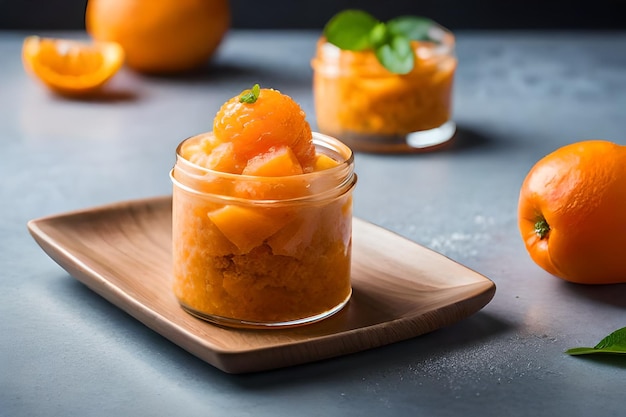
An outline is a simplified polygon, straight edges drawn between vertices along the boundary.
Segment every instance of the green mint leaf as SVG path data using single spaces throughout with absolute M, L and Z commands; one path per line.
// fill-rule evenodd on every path
M 594 348 L 597 349 L 614 349 L 623 350 L 626 354 L 626 327 L 625 327 L 610 334 L 599 342 Z
M 373 48 L 379 47 L 389 42 L 391 37 L 389 32 L 385 23 L 379 22 L 372 29 L 369 34 L 370 42 Z
M 334 16 L 326 25 L 323 32 L 328 42 L 344 50 L 360 51 L 371 48 L 370 38 L 370 34 L 379 21 L 365 11 L 349 9 L 341 12 Z
M 400 74 L 407 74 L 414 68 L 414 54 L 409 39 L 403 36 L 393 36 L 390 41 L 376 48 L 375 53 L 380 63 L 388 70 L 393 73 Z
M 239 100 L 241 103 L 245 103 L 252 104 L 256 102 L 260 94 L 260 88 L 259 84 L 255 84 L 252 88 L 252 89 L 244 91 L 241 95 L 240 94 Z
M 416 16 L 403 16 L 392 19 L 385 23 L 380 21 L 365 11 L 354 9 L 349 9 L 336 14 L 326 25 L 323 32 L 328 42 L 343 50 L 358 51 L 373 50 L 381 64 L 392 73 L 405 74 L 411 71 L 415 64 L 415 58 L 411 45 L 411 41 L 433 40 L 429 38 L 429 31 L 436 23 L 430 19 Z
M 420 41 L 431 40 L 429 34 L 429 30 L 435 23 L 431 19 L 415 16 L 402 16 L 389 20 L 387 23 L 388 30 L 395 35 L 402 35 L 411 40 Z
M 615 331 L 604 338 L 594 347 L 583 347 L 573 348 L 566 350 L 567 354 L 573 355 L 596 354 L 600 353 L 621 354 L 626 354 L 626 327 L 624 327 Z
M 579 347 L 577 348 L 571 348 L 566 350 L 566 353 L 573 356 L 591 354 L 598 353 L 594 348 L 588 347 Z

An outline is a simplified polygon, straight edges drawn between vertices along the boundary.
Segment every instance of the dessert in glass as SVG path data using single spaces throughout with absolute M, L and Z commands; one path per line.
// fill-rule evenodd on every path
M 454 35 L 450 31 L 430 20 L 422 40 L 407 40 L 414 63 L 411 69 L 400 73 L 392 72 L 380 62 L 380 53 L 373 47 L 357 50 L 342 49 L 329 41 L 326 36 L 321 36 L 317 43 L 316 54 L 312 62 L 313 72 L 313 87 L 317 125 L 320 132 L 339 138 L 354 150 L 368 152 L 418 152 L 437 149 L 449 144 L 456 132 L 456 126 L 452 118 L 452 93 L 454 76 L 457 64 Z
M 336 138 L 312 131 L 299 105 L 289 97 L 275 90 L 255 87 L 226 102 L 216 115 L 212 131 L 186 139 L 178 146 L 176 163 L 171 173 L 173 184 L 173 290 L 182 307 L 193 315 L 223 326 L 257 328 L 280 328 L 315 322 L 336 313 L 347 303 L 351 295 L 350 270 L 351 259 L 352 193 L 356 180 L 352 150 Z

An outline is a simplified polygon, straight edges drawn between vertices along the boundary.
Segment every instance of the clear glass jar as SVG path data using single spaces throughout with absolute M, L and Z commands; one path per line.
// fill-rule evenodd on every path
M 452 119 L 452 90 L 457 61 L 455 54 L 455 38 L 451 32 L 436 24 L 430 28 L 429 37 L 435 41 L 417 41 L 411 42 L 415 52 L 415 67 L 410 73 L 402 75 L 389 72 L 378 61 L 373 51 L 352 51 L 342 50 L 327 42 L 323 37 L 318 40 L 316 55 L 312 61 L 313 73 L 313 88 L 318 131 L 339 138 L 354 150 L 369 152 L 418 152 L 440 148 L 448 144 L 456 133 L 456 126 Z
M 350 275 L 352 222 L 352 192 L 356 182 L 353 154 L 350 148 L 334 138 L 318 133 L 312 133 L 316 152 L 338 161 L 338 165 L 308 173 L 284 177 L 257 177 L 219 172 L 200 167 L 183 158 L 180 148 L 200 142 L 206 133 L 185 140 L 178 146 L 176 163 L 171 173 L 173 184 L 173 290 L 183 308 L 197 317 L 225 326 L 259 328 L 295 326 L 320 320 L 340 310 L 348 301 L 351 295 Z

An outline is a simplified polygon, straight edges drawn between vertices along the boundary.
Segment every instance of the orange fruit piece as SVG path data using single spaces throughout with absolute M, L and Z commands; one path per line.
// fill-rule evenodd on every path
M 239 195 L 244 198 L 255 199 L 287 199 L 305 196 L 310 193 L 306 181 L 300 177 L 294 177 L 304 173 L 302 168 L 291 148 L 282 146 L 277 148 L 273 147 L 266 153 L 256 156 L 249 160 L 242 172 L 243 175 L 258 177 L 258 179 L 242 181 L 237 185 L 236 190 Z M 282 177 L 279 181 L 268 179 L 272 177 Z
M 315 164 L 314 171 L 321 171 L 327 169 L 333 168 L 339 164 L 339 162 L 332 158 L 326 155 L 322 154 L 317 154 L 315 160 Z
M 531 258 L 542 268 L 554 275 L 568 281 L 587 284 L 626 283 L 626 147 L 608 141 L 591 140 L 574 143 L 560 148 L 538 161 L 527 175 L 521 187 L 518 208 L 518 221 L 520 232 Z
M 208 216 L 226 238 L 238 247 L 243 253 L 247 253 L 254 248 L 262 244 L 264 240 L 271 236 L 279 230 L 292 219 L 286 215 L 276 215 L 276 210 L 265 212 L 253 207 L 247 207 L 235 205 L 227 205 L 219 209 L 208 214 Z
M 241 174 L 257 176 L 270 177 L 297 175 L 304 173 L 293 151 L 288 147 L 273 148 L 266 153 L 256 156 L 248 161 L 248 163 Z
M 127 64 L 130 68 L 143 73 L 174 73 L 192 70 L 204 64 L 216 51 L 229 27 L 231 18 L 228 0 L 88 0 L 85 16 L 86 31 L 95 39 L 105 41 L 114 41 L 122 45 L 127 57 Z
M 54 38 L 44 38 L 36 36 L 29 36 L 23 41 L 22 55 L 24 67 L 32 75 L 41 81 L 47 86 L 58 93 L 66 95 L 80 95 L 92 93 L 100 88 L 115 75 L 124 62 L 124 52 L 118 44 L 110 42 L 100 42 L 88 43 L 74 40 Z
M 272 148 L 289 147 L 294 153 L 304 172 L 312 172 L 315 162 L 315 150 L 312 140 L 311 128 L 301 107 L 290 97 L 276 90 L 270 89 L 258 89 L 256 99 L 246 101 L 245 97 L 252 94 L 251 90 L 245 90 L 241 95 L 230 98 L 218 111 L 214 119 L 213 132 L 217 140 L 223 142 L 232 142 L 236 156 L 246 162 L 258 155 L 265 154 Z

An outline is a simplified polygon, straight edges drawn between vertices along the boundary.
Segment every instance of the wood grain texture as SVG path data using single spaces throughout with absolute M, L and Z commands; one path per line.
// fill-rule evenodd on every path
M 318 323 L 290 329 L 238 330 L 219 327 L 195 318 L 181 309 L 170 288 L 172 263 L 171 248 L 171 196 L 119 203 L 32 220 L 28 224 L 30 233 L 45 252 L 75 278 L 158 333 L 205 361 L 228 373 L 254 372 L 305 363 L 360 351 L 414 337 L 454 323 L 478 311 L 490 301 L 495 293 L 495 284 L 485 277 L 437 253 L 389 231 L 359 219 L 353 219 L 353 295 L 347 306 L 339 313 Z

